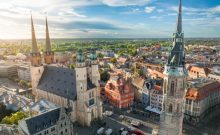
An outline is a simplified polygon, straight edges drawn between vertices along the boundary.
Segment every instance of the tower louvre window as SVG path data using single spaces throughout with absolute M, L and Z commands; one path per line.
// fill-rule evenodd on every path
M 171 84 L 170 92 L 170 96 L 174 96 L 174 81 L 172 81 Z
M 171 113 L 172 113 L 173 108 L 171 103 L 169 106 L 169 108 L 168 112 Z

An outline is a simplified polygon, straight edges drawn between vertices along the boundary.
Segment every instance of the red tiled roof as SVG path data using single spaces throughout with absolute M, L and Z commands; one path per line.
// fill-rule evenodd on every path
M 186 95 L 186 99 L 197 100 L 199 101 L 202 100 L 210 95 L 210 94 L 220 91 L 220 83 L 216 81 L 205 85 L 200 88 L 189 88 L 187 91 Z

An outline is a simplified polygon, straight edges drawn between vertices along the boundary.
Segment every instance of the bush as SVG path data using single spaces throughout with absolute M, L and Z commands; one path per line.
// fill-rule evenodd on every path
M 4 124 L 10 124 L 11 125 L 16 124 L 17 125 L 19 120 L 20 120 L 27 117 L 28 115 L 26 113 L 22 112 L 17 112 L 15 113 L 10 116 L 8 116 L 4 117 L 1 123 Z

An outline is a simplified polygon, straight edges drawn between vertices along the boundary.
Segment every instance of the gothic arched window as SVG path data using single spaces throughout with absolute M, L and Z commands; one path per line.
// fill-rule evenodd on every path
M 173 108 L 171 103 L 169 106 L 169 108 L 168 112 L 171 113 L 172 113 Z
M 165 79 L 164 84 L 164 93 L 167 93 L 167 81 Z
M 179 103 L 177 106 L 177 113 L 179 113 L 180 107 Z
M 174 81 L 171 82 L 170 95 L 173 96 L 174 96 Z

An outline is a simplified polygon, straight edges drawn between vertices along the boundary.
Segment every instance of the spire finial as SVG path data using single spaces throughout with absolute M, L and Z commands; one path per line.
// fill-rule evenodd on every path
M 47 15 L 46 18 L 46 52 L 50 52 L 51 50 L 51 44 L 50 40 L 49 31 L 47 19 Z
M 36 39 L 34 26 L 33 22 L 32 13 L 31 14 L 31 26 L 32 40 L 32 53 L 36 53 L 40 51 L 38 51 L 37 43 Z
M 182 0 L 180 0 L 179 3 L 178 15 L 177 22 L 177 31 L 176 29 L 177 33 L 182 33 Z

